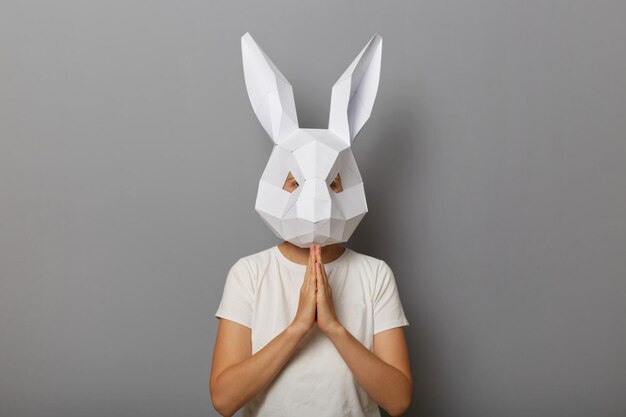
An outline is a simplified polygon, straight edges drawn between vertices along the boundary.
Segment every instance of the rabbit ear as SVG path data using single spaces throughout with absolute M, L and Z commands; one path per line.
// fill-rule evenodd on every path
M 241 39 L 244 76 L 248 95 L 254 111 L 263 127 L 277 145 L 298 129 L 298 124 L 292 87 L 288 81 L 257 44 L 250 34 L 246 32 Z
M 371 114 L 378 88 L 381 64 L 382 44 L 382 37 L 376 33 L 335 84 L 332 88 L 329 123 L 329 129 L 346 141 L 350 145 Z

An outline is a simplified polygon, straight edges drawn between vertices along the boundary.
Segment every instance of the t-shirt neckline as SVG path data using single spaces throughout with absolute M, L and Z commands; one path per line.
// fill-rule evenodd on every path
M 307 265 L 297 263 L 287 258 L 280 250 L 277 245 L 272 247 L 272 251 L 280 263 L 290 268 L 302 271 L 306 270 Z M 343 262 L 347 258 L 348 254 L 351 250 L 345 246 L 343 253 L 336 259 L 330 262 L 324 264 L 325 267 L 329 267 L 331 268 Z

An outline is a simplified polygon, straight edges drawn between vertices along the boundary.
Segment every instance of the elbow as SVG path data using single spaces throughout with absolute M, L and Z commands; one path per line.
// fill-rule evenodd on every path
M 228 409 L 228 407 L 224 404 L 220 402 L 219 398 L 215 398 L 212 394 L 211 398 L 212 404 L 214 408 L 221 416 L 226 417 L 231 417 L 235 414 L 234 413 L 233 411 Z
M 228 405 L 225 401 L 220 394 L 220 390 L 215 387 L 216 384 L 214 382 L 210 382 L 209 387 L 209 392 L 212 404 L 214 408 L 221 416 L 226 417 L 232 417 L 236 410 L 234 411 L 229 409 Z
M 385 410 L 392 417 L 397 417 L 402 416 L 405 414 L 409 407 L 408 405 L 404 406 L 400 406 L 393 409 Z
M 225 417 L 230 417 L 233 415 L 219 409 L 214 405 L 214 409 L 218 412 L 219 415 Z
M 412 382 L 411 380 L 407 387 L 408 388 L 406 393 L 401 401 L 397 401 L 393 406 L 384 410 L 392 417 L 398 417 L 404 415 L 408 410 L 411 404 L 412 398 Z
M 384 410 L 392 417 L 397 417 L 402 416 L 406 413 L 409 408 L 410 404 L 410 397 L 409 400 L 406 402 L 402 404 L 397 404 L 392 408 Z
M 212 403 L 214 408 L 221 416 L 226 417 L 230 417 L 234 414 L 229 411 L 221 404 L 214 400 L 213 401 L 213 396 L 212 398 Z

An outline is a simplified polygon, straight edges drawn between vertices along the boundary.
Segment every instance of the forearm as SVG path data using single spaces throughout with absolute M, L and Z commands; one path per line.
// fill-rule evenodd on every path
M 260 350 L 247 359 L 227 368 L 216 378 L 214 390 L 216 398 L 212 399 L 217 409 L 223 415 L 231 416 L 267 386 L 277 375 L 294 352 L 298 344 L 307 332 L 298 327 L 290 325 Z
M 400 371 L 379 358 L 342 326 L 338 327 L 327 335 L 348 366 L 351 370 L 357 381 L 374 400 L 391 415 L 401 415 L 410 404 L 412 391 L 412 382 Z

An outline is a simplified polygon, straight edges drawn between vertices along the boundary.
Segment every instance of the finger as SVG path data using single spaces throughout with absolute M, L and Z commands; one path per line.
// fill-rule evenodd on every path
M 318 288 L 317 295 L 316 299 L 319 300 L 322 294 L 321 287 L 320 279 L 319 274 L 319 265 L 316 261 L 315 268 L 315 277 Z
M 326 273 L 325 269 L 323 265 L 320 265 L 321 273 L 321 279 L 323 283 L 323 286 L 324 290 L 328 293 L 330 293 L 330 285 L 328 281 L 328 277 Z
M 328 280 L 328 276 L 327 274 L 323 263 L 321 263 L 321 251 L 320 249 L 319 255 L 321 270 L 322 277 L 324 282 L 324 287 L 328 289 L 330 288 L 330 286 Z
M 316 257 L 319 263 L 323 266 L 324 264 L 322 260 L 321 251 L 321 247 L 318 247 L 316 253 Z
M 321 247 L 319 244 L 316 249 L 315 255 L 317 261 L 320 265 L 320 275 L 321 273 L 320 279 L 326 282 L 324 282 L 324 286 L 328 285 L 327 284 L 327 280 L 325 280 L 325 276 L 326 276 L 324 265 L 322 261 L 321 252 Z
M 321 252 L 321 246 L 318 246 L 317 250 L 316 251 L 316 257 L 321 266 L 321 271 L 323 276 L 325 276 L 325 270 L 324 265 L 322 261 Z
M 328 277 L 324 266 L 322 265 L 320 265 L 321 273 L 321 277 L 324 284 L 324 287 L 327 288 L 329 287 Z
M 313 271 L 314 261 L 314 254 L 313 249 L 311 246 L 310 249 L 308 258 L 307 269 L 310 269 L 310 271 Z
M 310 249 L 308 262 L 306 275 L 308 282 L 307 284 L 311 287 L 315 288 L 316 286 L 315 279 L 314 281 L 313 276 L 315 273 L 315 266 L 314 250 L 312 246 Z
M 309 264 L 311 267 L 312 268 L 314 263 L 315 255 L 315 249 L 312 245 L 309 249 Z
M 318 287 L 321 293 L 321 291 L 325 291 L 325 283 L 323 278 L 322 271 L 323 267 L 321 263 L 317 262 L 319 263 L 316 263 L 316 277 L 318 285 Z
M 311 260 L 311 251 L 310 251 L 306 269 L 305 274 L 303 286 L 307 291 L 311 291 L 314 287 L 311 283 L 311 275 L 314 271 L 314 265 Z

